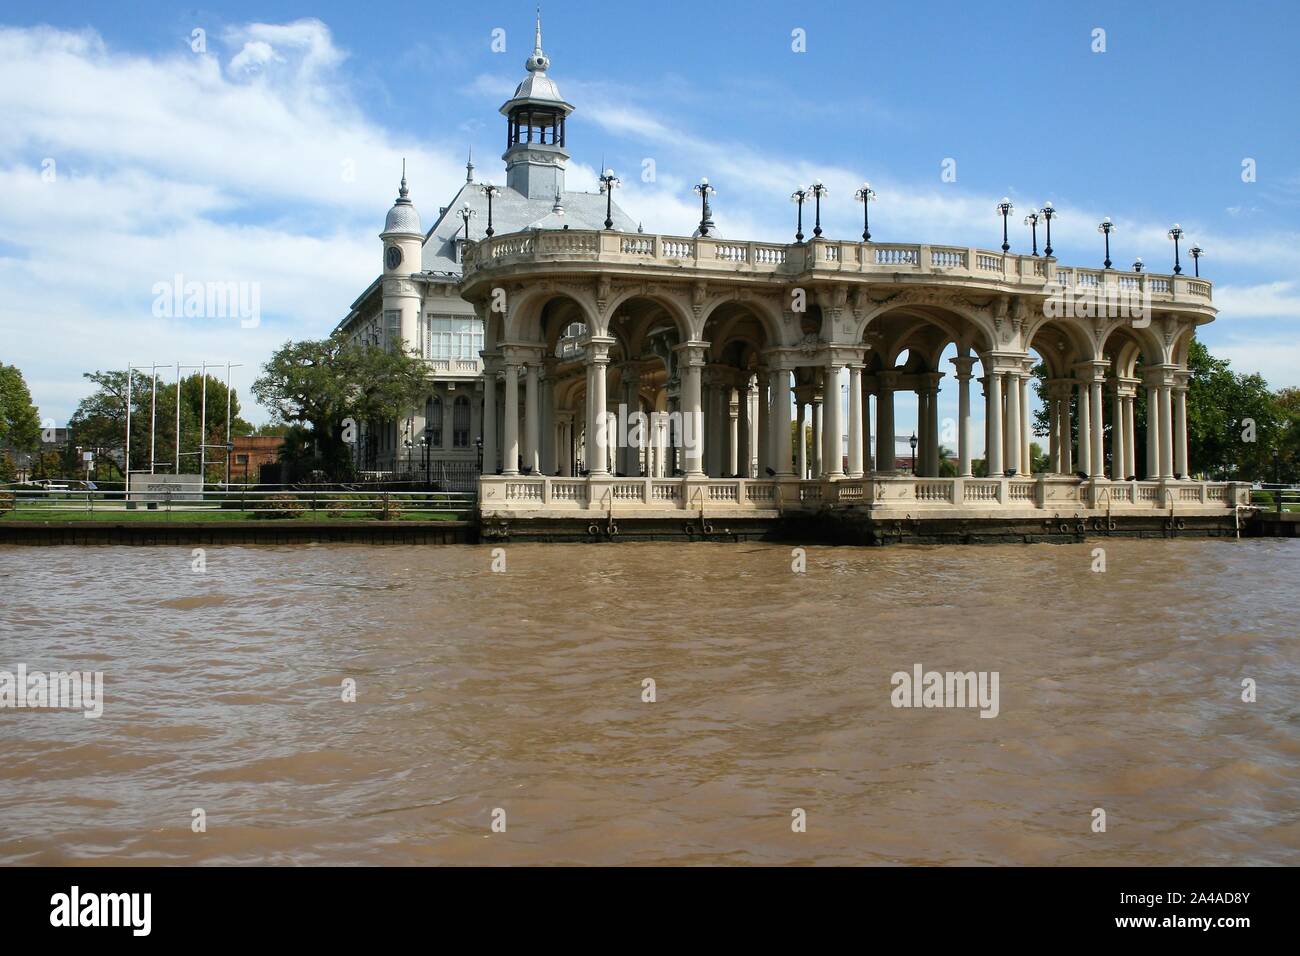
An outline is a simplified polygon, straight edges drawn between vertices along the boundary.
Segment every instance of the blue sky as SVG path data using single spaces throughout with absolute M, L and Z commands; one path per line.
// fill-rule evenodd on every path
M 1203 248 L 1221 317 L 1202 333 L 1210 348 L 1277 385 L 1300 385 L 1299 159 L 1300 5 L 1292 3 L 711 4 L 666 2 L 604 5 L 550 2 L 542 10 L 551 74 L 577 110 L 569 126 L 570 188 L 582 188 L 604 161 L 625 180 L 619 201 L 652 232 L 689 233 L 697 216 L 689 185 L 705 174 L 718 189 L 713 208 L 724 235 L 786 240 L 794 233 L 790 189 L 819 177 L 832 186 L 823 222 L 832 238 L 861 232 L 853 186 L 869 178 L 881 197 L 872 210 L 874 239 L 996 246 L 1002 237 L 992 206 L 1005 193 L 1017 206 L 1012 248 L 1028 249 L 1023 213 L 1049 199 L 1062 211 L 1052 237 L 1063 264 L 1099 266 L 1103 254 L 1095 223 L 1106 214 L 1118 222 L 1112 258 L 1168 272 L 1173 250 L 1163 233 L 1174 220 Z M 463 178 L 464 153 L 472 146 L 480 178 L 500 178 L 504 120 L 496 111 L 521 76 L 532 41 L 532 3 L 233 3 L 201 7 L 135 2 L 129 16 L 102 4 L 46 2 L 0 13 L 0 344 L 0 360 L 23 367 L 42 413 L 63 422 L 86 391 L 81 372 L 150 361 L 238 361 L 241 392 L 272 349 L 288 338 L 325 336 L 379 269 L 379 231 L 405 155 L 415 202 L 429 222 Z M 192 279 L 259 283 L 262 322 L 155 317 L 152 286 L 179 273 Z M 941 162 L 956 160 L 957 182 L 940 182 Z M 806 31 L 806 53 L 791 51 L 795 29 Z M 506 52 L 491 50 L 494 29 L 505 30 Z M 193 29 L 205 30 L 206 50 L 191 50 Z M 645 159 L 655 160 L 655 182 L 639 177 Z M 1255 182 L 1241 179 L 1246 159 L 1255 161 Z M 1105 31 L 1105 52 L 1092 52 L 1097 28 Z M 899 404 L 900 430 L 913 419 Z M 58 176 L 40 175 L 52 159 Z

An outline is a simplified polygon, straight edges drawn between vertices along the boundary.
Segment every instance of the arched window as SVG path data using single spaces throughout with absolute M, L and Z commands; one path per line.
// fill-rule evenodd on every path
M 469 446 L 471 412 L 469 399 L 462 394 L 455 399 L 453 407 L 453 442 L 455 448 L 465 448 Z
M 436 395 L 427 400 L 425 413 L 427 430 L 429 438 L 430 448 L 441 448 L 443 444 L 443 409 L 440 397 Z

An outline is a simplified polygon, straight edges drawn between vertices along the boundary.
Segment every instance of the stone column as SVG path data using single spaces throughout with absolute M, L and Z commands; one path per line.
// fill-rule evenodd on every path
M 849 366 L 849 381 L 848 474 L 849 478 L 861 478 L 864 472 L 863 463 L 863 388 L 862 375 L 863 366 L 854 364 Z
M 1160 475 L 1160 408 L 1158 379 L 1147 377 L 1146 450 L 1146 465 L 1145 476 L 1146 480 L 1157 480 Z
M 927 424 L 926 441 L 928 460 L 928 474 L 932 477 L 938 477 L 940 473 L 939 439 L 940 435 L 938 400 L 939 382 L 941 378 L 941 373 L 934 373 L 929 379 L 929 383 L 927 387 Z
M 776 469 L 771 439 L 772 435 L 771 399 L 769 389 L 769 377 L 766 368 L 760 368 L 756 373 L 757 391 L 757 412 L 758 478 L 766 477 L 766 468 Z
M 1185 384 L 1180 384 L 1174 387 L 1174 416 L 1173 429 L 1174 451 L 1174 473 L 1185 479 L 1189 478 L 1188 467 L 1187 424 L 1186 405 L 1187 388 Z
M 823 425 L 824 432 L 823 459 L 823 470 L 826 478 L 844 478 L 843 452 L 842 404 L 840 398 L 839 372 L 842 366 L 829 364 L 825 369 Z
M 1077 457 L 1078 469 L 1086 475 L 1092 477 L 1094 473 L 1092 468 L 1091 447 L 1090 387 L 1086 381 L 1080 380 L 1077 384 Z
M 679 373 L 681 380 L 681 413 L 683 428 L 683 446 L 684 474 L 690 478 L 701 478 L 705 477 L 703 465 L 704 440 L 703 431 L 702 386 L 701 378 L 704 362 L 703 346 L 679 346 Z
M 1125 433 L 1125 417 L 1123 411 L 1124 401 L 1119 389 L 1117 381 L 1112 408 L 1112 440 L 1111 444 L 1112 464 L 1112 480 L 1121 481 L 1127 476 L 1127 465 L 1125 461 L 1126 442 Z
M 1172 404 L 1171 386 L 1166 382 L 1162 382 L 1159 389 L 1160 442 L 1160 475 L 1162 479 L 1172 479 L 1174 467 L 1173 456 L 1174 442 L 1173 437 Z
M 503 475 L 515 476 L 519 474 L 519 403 L 518 389 L 519 357 L 513 349 L 508 349 L 505 353 L 505 378 L 503 434 Z
M 1033 474 L 1033 460 L 1031 444 L 1031 411 L 1028 394 L 1029 377 L 1031 373 L 1027 370 L 1022 370 L 1018 376 L 1020 399 L 1020 419 L 1021 473 L 1027 477 Z
M 1059 419 L 1060 403 L 1056 395 L 1055 385 L 1049 385 L 1047 412 L 1049 431 L 1048 472 L 1059 474 L 1062 470 L 1062 463 L 1060 455 L 1060 436 Z
M 535 474 L 540 470 L 540 448 L 539 387 L 538 364 L 534 358 L 530 358 L 526 365 L 524 455 L 524 465 Z
M 739 401 L 733 402 L 732 395 L 743 396 L 744 392 L 738 392 L 730 387 L 724 390 L 724 409 L 728 442 L 727 449 L 728 459 L 727 463 L 729 474 L 734 477 L 741 477 L 741 456 L 739 447 L 740 437 L 739 420 L 740 422 Z
M 1135 404 L 1136 398 L 1134 394 L 1130 394 L 1125 397 L 1124 404 L 1126 452 L 1125 458 L 1126 462 L 1126 470 L 1125 479 L 1137 474 L 1135 427 Z
M 863 465 L 864 474 L 874 471 L 871 414 L 870 400 L 871 386 L 864 371 L 863 377 L 862 410 L 862 443 Z
M 1094 369 L 1090 383 L 1091 443 L 1092 476 L 1105 479 L 1104 454 L 1104 405 L 1102 395 L 1102 380 L 1097 376 L 1101 373 Z
M 1020 461 L 1021 453 L 1021 436 L 1020 391 L 1017 372 L 1009 372 L 1005 374 L 1006 382 L 1005 441 L 1004 459 L 1006 472 L 1010 473 L 1014 468 L 1017 474 L 1023 474 Z
M 751 414 L 752 392 L 750 376 L 746 373 L 738 390 L 737 417 L 737 432 L 738 438 L 736 442 L 738 469 L 736 473 L 739 477 L 748 478 L 753 477 L 752 427 Z
M 1073 475 L 1075 471 L 1072 430 L 1072 424 L 1070 400 L 1073 390 L 1067 381 L 1061 389 L 1058 401 L 1058 426 L 1060 449 L 1060 455 L 1062 462 L 1062 474 Z
M 490 363 L 485 360 L 483 412 L 482 423 L 483 455 L 482 471 L 486 474 L 495 474 L 497 457 L 496 404 L 496 374 L 495 363 Z
M 776 406 L 775 422 L 776 434 L 776 454 L 778 461 L 775 469 L 779 477 L 790 477 L 792 468 L 790 416 L 790 382 L 791 370 L 777 367 L 772 373 L 776 378 L 775 394 L 774 399 Z
M 799 479 L 806 479 L 808 475 L 807 446 L 805 431 L 807 426 L 806 417 L 806 405 L 801 396 L 796 395 L 797 410 L 796 433 L 795 439 L 797 443 L 795 454 L 797 458 L 797 468 Z
M 544 473 L 552 475 L 559 474 L 557 455 L 557 435 L 555 411 L 555 392 L 554 388 L 557 363 L 553 357 L 543 361 L 544 376 L 541 385 L 541 433 L 542 437 L 540 470 Z
M 877 416 L 877 470 L 881 472 L 892 472 L 896 469 L 895 452 L 894 393 L 898 372 L 887 371 L 878 373 Z
M 824 475 L 823 463 L 824 451 L 823 445 L 824 441 L 823 404 L 814 392 L 812 407 L 812 478 L 821 479 Z
M 961 477 L 972 477 L 970 438 L 970 383 L 974 358 L 962 356 L 951 359 L 957 370 L 959 406 L 958 421 L 958 449 L 959 463 L 958 472 Z
M 609 431 L 607 421 L 608 408 L 607 393 L 607 375 L 609 342 L 598 342 L 593 338 L 588 344 L 587 359 L 591 377 L 591 404 L 587 426 L 588 434 L 588 467 L 593 477 L 607 477 L 609 473 Z
M 1002 397 L 1002 372 L 990 370 L 987 374 L 987 404 L 988 440 L 986 452 L 987 471 L 990 477 L 999 477 L 1004 474 L 1003 439 L 1002 433 L 1004 413 Z

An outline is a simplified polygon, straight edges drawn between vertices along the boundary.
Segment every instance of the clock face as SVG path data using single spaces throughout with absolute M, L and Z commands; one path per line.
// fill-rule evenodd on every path
M 401 248 L 394 246 L 390 246 L 386 249 L 385 258 L 386 264 L 389 269 L 395 269 L 401 262 L 403 258 Z

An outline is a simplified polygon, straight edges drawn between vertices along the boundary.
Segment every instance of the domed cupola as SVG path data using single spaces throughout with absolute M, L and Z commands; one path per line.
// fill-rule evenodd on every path
M 419 214 L 409 197 L 409 191 L 405 174 L 405 164 L 403 160 L 403 170 L 398 197 L 387 215 L 382 236 L 405 235 L 423 236 Z
M 503 154 L 507 169 L 507 186 L 529 198 L 549 198 L 564 188 L 564 169 L 569 155 L 565 147 L 565 121 L 574 108 L 563 99 L 556 84 L 547 74 L 551 60 L 542 50 L 540 14 L 537 19 L 534 50 L 525 63 L 528 75 L 517 87 L 513 97 L 499 109 L 508 119 L 507 151 Z

